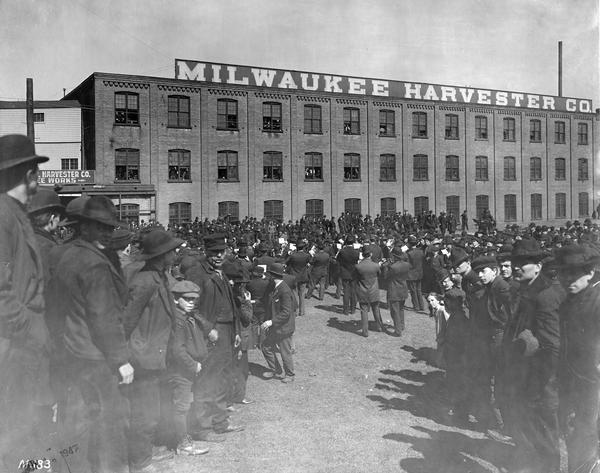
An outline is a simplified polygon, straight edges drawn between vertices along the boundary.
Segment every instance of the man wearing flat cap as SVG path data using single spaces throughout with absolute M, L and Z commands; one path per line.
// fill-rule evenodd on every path
M 209 342 L 209 353 L 198 381 L 194 387 L 194 409 L 195 423 L 192 436 L 195 440 L 210 441 L 220 441 L 223 439 L 218 434 L 240 431 L 243 427 L 229 422 L 229 412 L 227 408 L 227 400 L 232 380 L 232 367 L 234 348 L 240 345 L 239 326 L 240 322 L 233 292 L 229 280 L 222 269 L 226 248 L 225 235 L 216 233 L 203 237 L 207 261 L 204 266 L 207 275 L 199 284 L 202 297 L 199 301 L 198 310 L 206 328 Z
M 136 375 L 128 391 L 131 412 L 129 434 L 129 459 L 132 471 L 144 471 L 147 466 L 171 457 L 173 455 L 153 448 L 152 442 L 155 437 L 161 409 L 160 400 L 160 381 L 166 370 L 166 356 L 169 339 L 175 319 L 175 306 L 166 273 L 175 260 L 175 249 L 182 244 L 183 240 L 173 237 L 163 229 L 156 228 L 145 234 L 141 242 L 141 260 L 145 263 L 141 270 L 132 275 L 128 274 L 129 297 L 127 307 L 124 314 L 124 326 Z
M 79 454 L 72 460 L 89 461 L 89 465 L 79 465 L 77 471 L 91 470 L 100 473 L 129 473 L 129 467 L 125 430 L 128 417 L 127 401 L 119 389 L 119 384 L 130 384 L 134 378 L 134 367 L 129 363 L 130 357 L 123 321 L 124 309 L 128 302 L 128 288 L 123 274 L 111 261 L 107 255 L 113 231 L 118 224 L 115 206 L 107 197 L 95 196 L 87 200 L 79 215 L 75 216 L 80 222 L 80 237 L 71 243 L 66 249 L 58 263 L 51 287 L 54 314 L 64 314 L 64 328 L 63 339 L 71 382 L 78 387 L 84 402 L 86 411 L 84 425 L 77 425 L 73 437 L 78 439 L 80 446 Z M 67 414 L 80 415 L 79 407 L 67 404 Z
M 48 331 L 44 318 L 44 294 L 43 265 L 37 241 L 27 214 L 26 206 L 37 190 L 37 180 L 38 164 L 48 161 L 47 157 L 37 155 L 32 141 L 21 135 L 8 135 L 0 137 L 0 385 L 2 392 L 0 399 L 0 451 L 4 455 L 0 460 L 1 471 L 14 471 L 19 462 L 19 458 L 28 458 L 37 451 L 35 447 L 36 432 L 43 436 L 39 426 L 46 415 L 42 406 L 52 405 L 52 399 L 48 397 L 49 390 L 48 357 Z
M 600 256 L 595 248 L 584 244 L 572 244 L 561 248 L 556 252 L 554 265 L 558 268 L 559 280 L 567 292 L 567 297 L 560 308 L 561 322 L 561 348 L 559 373 L 562 425 L 568 452 L 568 472 L 596 472 L 600 470 L 600 462 L 598 451 L 599 444 L 597 422 L 599 410 L 600 378 L 600 325 L 598 315 L 600 311 L 600 285 L 597 274 L 597 268 L 600 262 Z

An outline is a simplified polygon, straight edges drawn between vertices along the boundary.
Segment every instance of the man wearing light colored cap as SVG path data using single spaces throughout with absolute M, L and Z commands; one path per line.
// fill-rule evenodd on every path
M 3 389 L 3 395 L 0 401 L 0 451 L 4 455 L 0 459 L 0 471 L 14 471 L 19 462 L 19 458 L 30 458 L 35 450 L 36 431 L 43 436 L 38 424 L 43 421 L 42 407 L 53 403 L 49 397 L 48 350 L 48 331 L 44 318 L 43 273 L 41 256 L 26 209 L 28 203 L 37 190 L 38 163 L 47 162 L 48 158 L 36 154 L 34 143 L 24 135 L 8 135 L 0 137 L 0 385 Z

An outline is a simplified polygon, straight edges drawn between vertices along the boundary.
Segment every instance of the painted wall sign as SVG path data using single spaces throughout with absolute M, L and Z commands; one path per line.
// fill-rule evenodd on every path
M 342 76 L 327 74 L 262 68 L 249 66 L 231 65 L 175 59 L 175 75 L 176 79 L 198 81 L 219 84 L 245 85 L 312 92 L 314 91 L 356 95 L 422 100 L 429 101 L 525 108 L 540 110 L 592 113 L 592 100 L 585 99 L 551 96 L 527 93 L 420 83 Z
M 47 185 L 58 184 L 62 185 L 67 184 L 87 184 L 94 183 L 94 170 L 40 170 L 38 173 L 38 183 L 41 185 Z

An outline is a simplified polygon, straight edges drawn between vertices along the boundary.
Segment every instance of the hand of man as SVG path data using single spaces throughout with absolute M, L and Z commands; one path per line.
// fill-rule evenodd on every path
M 266 320 L 261 326 L 261 327 L 263 330 L 267 330 L 268 328 L 272 326 L 272 320 Z
M 241 338 L 239 334 L 238 333 L 235 337 L 234 346 L 234 348 L 238 348 L 241 343 Z
M 200 364 L 198 361 L 196 368 L 196 374 L 200 373 L 200 372 L 202 368 L 201 362 Z
M 134 377 L 134 369 L 131 365 L 130 362 L 119 367 L 119 374 L 121 375 L 122 379 L 123 380 L 118 383 L 121 384 L 129 384 L 133 381 Z
M 208 335 L 209 341 L 213 342 L 211 343 L 216 343 L 218 339 L 218 332 L 216 329 L 212 329 L 209 333 Z

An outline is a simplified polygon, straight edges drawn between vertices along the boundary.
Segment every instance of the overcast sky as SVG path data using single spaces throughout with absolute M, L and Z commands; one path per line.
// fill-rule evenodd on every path
M 34 96 L 36 100 L 59 99 L 93 72 L 103 72 L 174 77 L 174 58 L 198 60 L 364 77 L 455 85 L 557 95 L 557 41 L 563 40 L 563 96 L 593 99 L 594 108 L 600 107 L 598 9 L 598 0 L 0 0 L 0 101 L 25 99 L 25 78 L 34 78 Z

